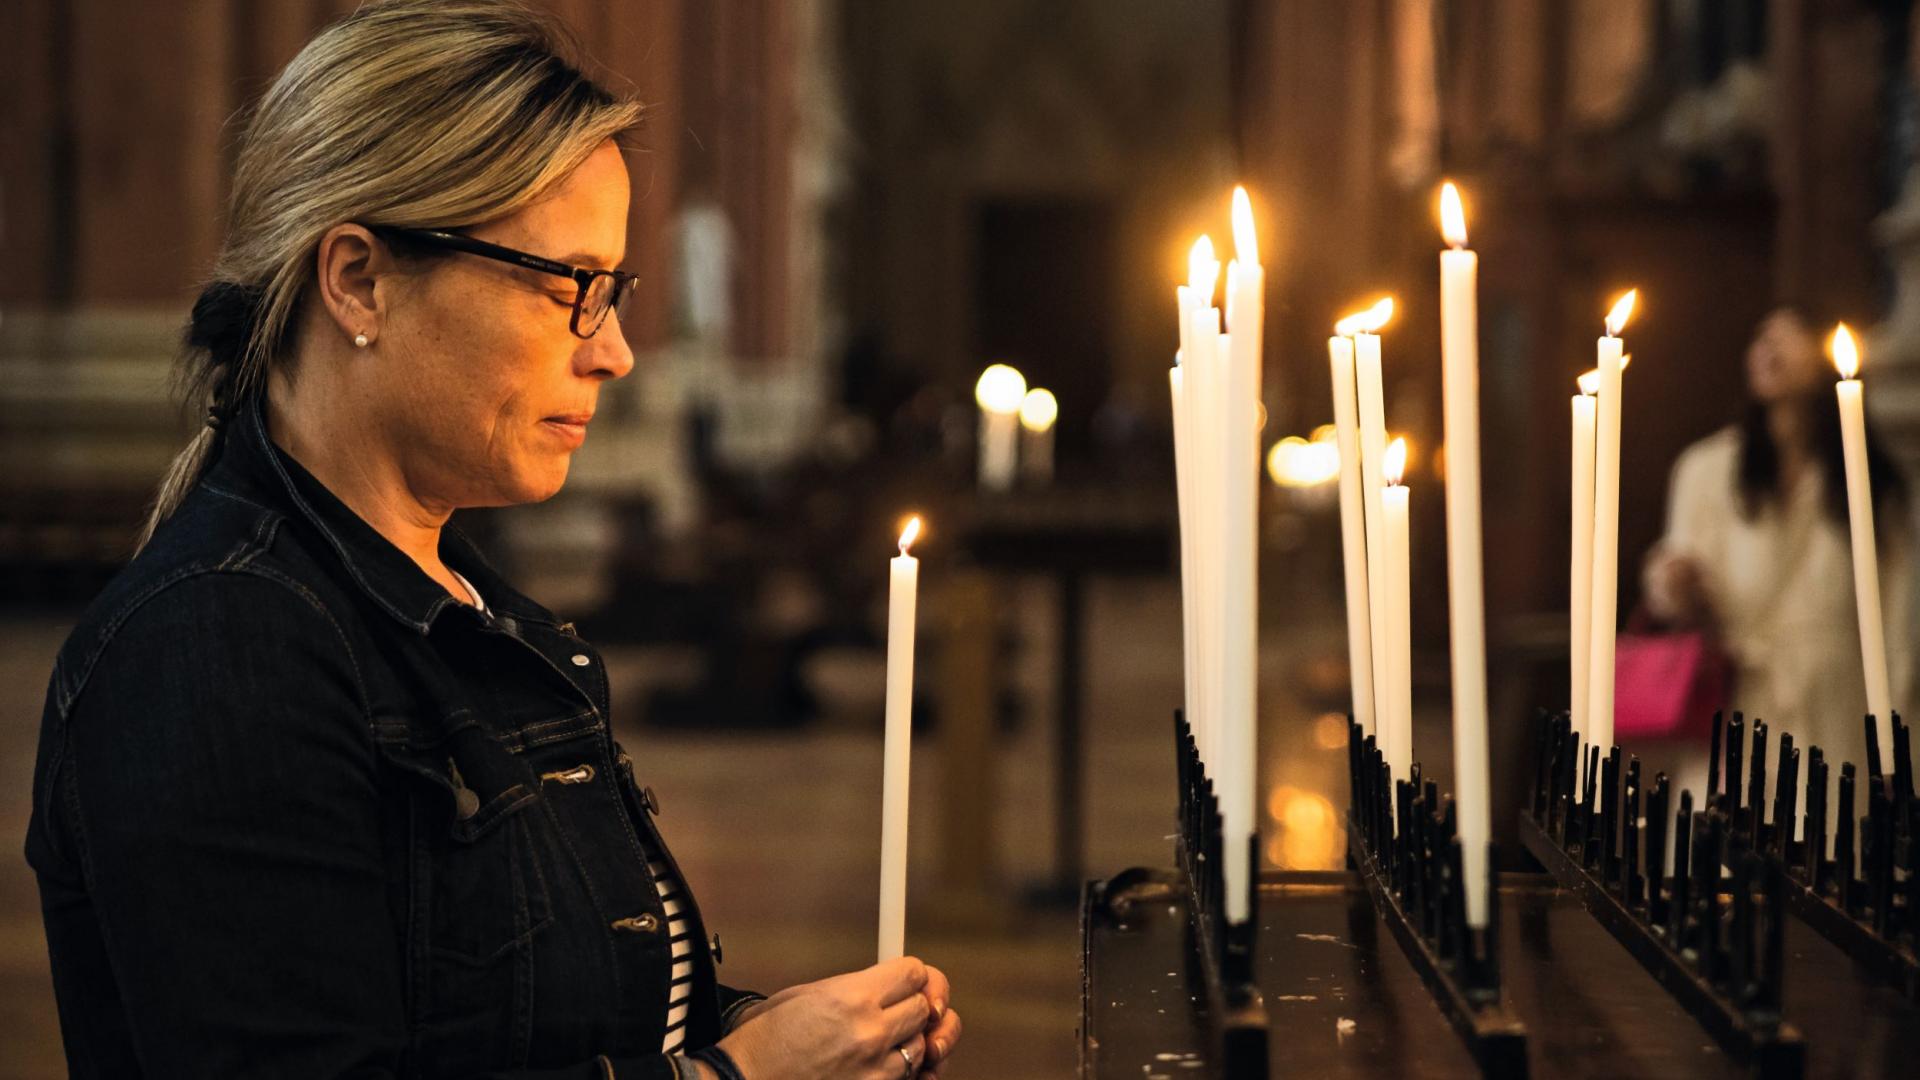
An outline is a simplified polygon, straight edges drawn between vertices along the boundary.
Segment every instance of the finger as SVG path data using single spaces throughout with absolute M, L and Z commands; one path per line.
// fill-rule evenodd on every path
M 913 1065 L 911 1076 L 919 1077 L 926 1058 L 926 1047 L 923 1038 L 914 1036 L 897 1044 L 891 1044 L 883 1051 L 872 1067 L 872 1075 L 881 1080 L 900 1080 L 909 1075 L 902 1049 L 911 1058 Z
M 950 1001 L 951 991 L 949 980 L 937 967 L 929 964 L 926 968 L 927 974 L 927 982 L 924 992 L 933 1006 L 933 1015 L 937 1019 L 944 1014 Z
M 937 1065 L 945 1061 L 952 1052 L 961 1034 L 962 1024 L 958 1013 L 950 1009 L 940 1021 L 935 1024 L 927 1034 L 929 1056 L 928 1061 L 929 1065 Z
M 906 956 L 877 964 L 864 972 L 879 982 L 878 998 L 882 1007 L 891 1006 L 911 996 L 921 995 L 927 986 L 929 967 L 916 957 Z
M 898 1045 L 922 1037 L 930 1016 L 930 1006 L 923 994 L 915 994 L 881 1010 L 881 1027 L 888 1046 Z M 922 1059 L 916 1055 L 916 1062 Z

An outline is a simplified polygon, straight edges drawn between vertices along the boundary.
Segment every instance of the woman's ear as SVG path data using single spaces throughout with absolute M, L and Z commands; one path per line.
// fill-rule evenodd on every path
M 322 237 L 316 250 L 316 284 L 321 306 L 345 340 L 356 343 L 362 337 L 369 342 L 377 337 L 388 314 L 392 272 L 396 269 L 391 251 L 364 226 L 348 223 L 331 227 Z

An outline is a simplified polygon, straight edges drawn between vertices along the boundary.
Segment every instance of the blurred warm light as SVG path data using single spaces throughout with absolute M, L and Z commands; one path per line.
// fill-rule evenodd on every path
M 1451 248 L 1463 248 L 1467 242 L 1466 222 L 1463 205 L 1457 188 L 1450 180 L 1442 184 L 1439 207 L 1443 237 Z
M 1395 438 L 1388 446 L 1382 458 L 1382 475 L 1388 485 L 1393 486 L 1401 484 L 1404 478 L 1407 459 L 1407 448 L 1405 440 L 1401 438 Z
M 1233 195 L 1231 216 L 1236 260 L 1244 266 L 1258 266 L 1260 262 L 1250 200 L 1244 187 L 1236 185 Z
M 1288 488 L 1310 488 L 1335 480 L 1339 476 L 1340 461 L 1337 445 L 1330 441 L 1309 441 L 1298 436 L 1289 436 L 1273 444 L 1268 453 L 1267 464 L 1269 477 L 1277 485 Z
M 922 520 L 920 516 L 912 515 L 906 522 L 902 529 L 899 539 L 899 548 L 901 556 L 907 555 L 910 547 L 919 536 L 922 530 Z
M 1203 307 L 1210 306 L 1220 269 L 1213 245 L 1209 237 L 1203 233 L 1192 247 L 1189 256 L 1189 272 L 1188 283 L 1193 301 Z
M 1621 333 L 1632 314 L 1637 300 L 1637 289 L 1631 289 L 1616 300 L 1606 317 L 1605 323 L 1608 337 L 1617 337 Z
M 1333 424 L 1323 424 L 1313 429 L 1309 437 L 1309 441 L 1317 443 L 1325 442 L 1334 443 L 1337 439 L 1337 427 Z
M 1858 375 L 1860 364 L 1860 353 L 1855 337 L 1843 321 L 1837 325 L 1830 339 L 1829 350 L 1836 368 L 1843 379 L 1853 380 Z
M 1328 712 L 1317 717 L 1313 725 L 1313 737 L 1316 747 L 1327 750 L 1336 750 L 1346 747 L 1349 737 L 1349 725 L 1346 717 L 1340 713 Z
M 1347 316 L 1336 323 L 1335 331 L 1337 335 L 1348 336 L 1365 333 L 1376 333 L 1390 321 L 1394 310 L 1394 302 L 1392 297 L 1385 297 L 1367 310 Z
M 986 368 L 977 381 L 975 395 L 977 404 L 985 411 L 1007 414 L 1019 412 L 1027 391 L 1025 378 L 1019 371 L 1006 364 L 993 364 Z
M 1268 813 L 1279 829 L 1267 840 L 1266 853 L 1269 861 L 1285 869 L 1327 869 L 1335 867 L 1340 856 L 1341 836 L 1338 817 L 1330 801 L 1323 795 L 1282 784 L 1273 790 L 1268 799 Z
M 1058 406 L 1056 398 L 1050 391 L 1043 388 L 1035 388 L 1028 391 L 1022 399 L 1019 410 L 1020 422 L 1025 429 L 1037 433 L 1048 431 L 1057 420 Z
M 1580 393 L 1587 396 L 1593 396 L 1597 394 L 1599 387 L 1599 370 L 1593 369 L 1580 375 L 1577 379 L 1577 385 Z

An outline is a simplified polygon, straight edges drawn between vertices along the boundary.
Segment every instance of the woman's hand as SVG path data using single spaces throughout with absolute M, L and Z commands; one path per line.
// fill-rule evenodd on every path
M 1658 546 L 1648 556 L 1643 573 L 1643 589 L 1647 611 L 1658 621 L 1679 626 L 1694 626 L 1705 624 L 1711 613 L 1699 564 L 1689 556 Z
M 915 1075 L 938 1076 L 921 1069 L 936 1065 L 950 1053 L 960 1031 L 959 1018 L 946 1006 L 950 989 L 944 974 L 911 956 L 858 971 L 786 989 L 750 1009 L 737 1028 L 719 1042 L 750 1080 L 810 1080 L 845 1077 L 866 1080 L 899 1080 L 909 1074 L 903 1048 L 912 1059 Z M 939 1044 L 933 1063 L 928 1062 L 930 1046 Z

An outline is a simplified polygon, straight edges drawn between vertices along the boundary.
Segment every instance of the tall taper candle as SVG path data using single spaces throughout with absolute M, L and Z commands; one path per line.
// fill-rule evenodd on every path
M 1411 742 L 1410 598 L 1409 488 L 1402 483 L 1406 457 L 1405 441 L 1396 437 L 1384 454 L 1382 473 L 1386 485 L 1382 490 L 1383 528 L 1386 544 L 1387 581 L 1382 585 L 1390 620 L 1387 638 L 1389 704 L 1384 724 L 1390 731 L 1388 763 L 1394 780 L 1411 780 L 1412 747 Z
M 1454 766 L 1468 924 L 1477 928 L 1487 925 L 1486 861 L 1491 829 L 1478 404 L 1477 255 L 1465 247 L 1467 237 L 1464 213 L 1457 189 L 1449 182 L 1443 186 L 1441 200 L 1442 231 L 1449 248 L 1440 254 L 1444 437 L 1446 458 L 1445 494 Z
M 1228 920 L 1242 922 L 1250 916 L 1251 837 L 1257 833 L 1258 619 L 1258 509 L 1260 489 L 1260 419 L 1264 273 L 1260 264 L 1250 202 L 1244 189 L 1236 188 L 1231 205 L 1236 257 L 1229 268 L 1227 298 L 1229 321 L 1225 345 L 1227 394 L 1223 419 L 1225 483 L 1224 530 L 1224 659 L 1222 768 L 1228 781 L 1223 803 L 1225 907 Z
M 1876 539 L 1864 417 L 1863 386 L 1858 380 L 1859 352 L 1854 336 L 1844 324 L 1838 325 L 1831 339 L 1832 357 L 1842 378 L 1836 385 L 1843 440 L 1857 615 L 1869 712 L 1875 716 L 1883 756 L 1893 744 L 1891 693 L 1880 592 Z
M 1595 400 L 1599 379 L 1597 371 L 1581 375 L 1578 381 L 1579 392 L 1571 398 L 1571 538 L 1569 591 L 1570 613 L 1570 696 L 1571 726 L 1585 747 L 1588 737 L 1589 681 L 1593 552 Z
M 1393 301 L 1387 297 L 1365 312 L 1342 321 L 1335 329 L 1354 335 L 1359 442 L 1368 578 L 1369 627 L 1376 712 L 1383 715 L 1389 692 L 1385 684 L 1387 619 L 1384 590 L 1386 571 L 1382 561 L 1385 553 L 1381 496 L 1382 487 L 1381 460 L 1386 445 L 1379 329 L 1392 317 Z M 1383 723 L 1375 732 L 1377 740 L 1388 740 L 1392 734 Z
M 1365 536 L 1354 366 L 1354 348 L 1352 338 L 1336 334 L 1328 343 L 1338 456 L 1344 581 L 1352 711 L 1364 734 L 1377 734 Z
M 1595 495 L 1589 679 L 1589 744 L 1599 748 L 1603 759 L 1614 742 L 1615 649 L 1618 596 L 1618 562 L 1623 345 L 1619 336 L 1633 310 L 1638 292 L 1630 290 L 1614 304 L 1606 319 L 1607 334 L 1597 340 L 1598 385 L 1595 450 Z
M 911 716 L 916 628 L 918 562 L 908 552 L 922 525 L 917 515 L 908 521 L 899 539 L 899 555 L 890 560 L 890 571 L 883 763 L 883 790 L 878 955 L 880 962 L 903 956 L 908 829 Z

